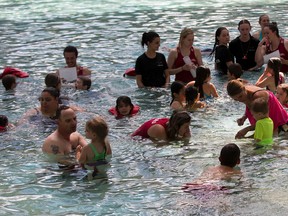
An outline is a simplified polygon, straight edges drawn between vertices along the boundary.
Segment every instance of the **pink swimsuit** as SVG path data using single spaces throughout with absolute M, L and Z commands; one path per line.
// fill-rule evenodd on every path
M 271 91 L 268 91 L 269 95 L 268 103 L 269 105 L 269 117 L 273 120 L 274 126 L 274 130 L 288 122 L 288 115 L 286 111 L 275 96 Z M 245 113 L 251 125 L 255 125 L 256 123 L 256 121 L 247 106 L 246 105 L 246 109 Z
M 150 120 L 141 125 L 132 135 L 133 136 L 141 136 L 143 138 L 149 138 L 148 131 L 150 127 L 156 124 L 162 125 L 165 129 L 166 131 L 167 125 L 168 120 L 169 122 L 169 118 L 154 118 Z

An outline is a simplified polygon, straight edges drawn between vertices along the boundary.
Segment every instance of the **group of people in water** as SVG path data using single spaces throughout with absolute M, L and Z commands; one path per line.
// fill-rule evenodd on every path
M 246 105 L 246 110 L 243 116 L 236 121 L 241 127 L 247 118 L 251 124 L 236 134 L 235 138 L 244 138 L 249 131 L 255 131 L 253 136 L 258 146 L 263 147 L 271 146 L 273 142 L 273 137 L 281 131 L 288 131 L 288 115 L 285 109 L 288 105 L 288 86 L 285 82 L 285 73 L 288 73 L 288 41 L 280 37 L 277 24 L 269 22 L 269 15 L 262 15 L 259 19 L 261 31 L 251 35 L 251 26 L 249 20 L 241 20 L 237 26 L 241 35 L 230 42 L 229 32 L 227 28 L 223 27 L 218 28 L 215 33 L 215 44 L 210 54 L 215 60 L 215 69 L 220 73 L 228 76 L 227 92 L 231 98 Z M 142 124 L 131 136 L 136 137 L 148 138 L 154 141 L 165 140 L 185 139 L 190 137 L 191 112 L 206 107 L 206 98 L 215 98 L 219 97 L 216 87 L 211 83 L 211 70 L 203 64 L 201 50 L 193 46 L 194 36 L 193 29 L 185 28 L 181 31 L 178 45 L 169 51 L 168 59 L 161 53 L 157 52 L 160 46 L 160 36 L 153 31 L 143 33 L 141 45 L 147 47 L 146 51 L 137 58 L 135 66 L 136 83 L 139 88 L 148 87 L 171 88 L 171 101 L 170 106 L 174 113 L 168 118 L 153 118 Z M 75 151 L 78 162 L 83 168 L 92 167 L 96 175 L 98 171 L 97 164 L 107 160 L 112 153 L 111 147 L 107 137 L 109 129 L 103 117 L 97 116 L 87 121 L 85 128 L 85 137 L 92 141 L 89 145 L 85 139 L 77 130 L 77 123 L 76 112 L 82 110 L 78 106 L 68 106 L 67 98 L 60 95 L 62 81 L 58 71 L 45 76 L 46 87 L 39 97 L 40 107 L 29 110 L 19 122 L 23 122 L 39 115 L 57 123 L 57 129 L 46 138 L 42 147 L 43 153 L 55 155 L 67 155 Z M 63 53 L 68 68 L 76 67 L 77 77 L 75 88 L 81 90 L 89 90 L 91 86 L 91 71 L 87 68 L 77 65 L 78 50 L 74 46 L 67 46 Z M 141 108 L 137 105 L 133 104 L 129 96 L 119 96 L 116 101 L 116 106 L 109 109 L 109 113 L 117 118 L 130 117 L 137 114 Z M 215 170 L 231 169 L 240 162 L 240 151 L 238 146 L 234 144 L 228 144 L 223 147 L 219 159 L 222 165 Z M 264 63 L 268 63 L 263 73 L 254 85 L 240 78 L 244 71 L 250 71 L 259 70 Z M 1 79 L 6 90 L 13 90 L 16 86 L 16 79 L 14 75 L 7 74 Z M 62 158 L 57 158 L 58 165 L 69 169 L 75 165 Z M 0 130 L 5 131 L 9 124 L 7 117 L 0 116 Z M 270 58 L 265 62 L 266 55 L 278 51 L 280 56 Z M 170 83 L 170 75 L 175 75 L 175 81 Z

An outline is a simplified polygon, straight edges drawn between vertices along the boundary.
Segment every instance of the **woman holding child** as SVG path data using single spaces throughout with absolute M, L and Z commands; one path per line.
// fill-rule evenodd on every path
M 246 109 L 245 113 L 241 118 L 237 120 L 239 126 L 243 125 L 247 117 L 251 125 L 241 130 L 236 134 L 236 138 L 243 138 L 249 131 L 253 131 L 255 129 L 255 125 L 256 121 L 253 116 L 251 112 L 251 106 L 254 100 L 258 98 L 263 98 L 268 101 L 269 111 L 269 117 L 273 120 L 274 126 L 274 132 L 277 132 L 277 129 L 283 130 L 286 126 L 288 122 L 288 114 L 272 92 L 252 85 L 244 85 L 241 81 L 237 80 L 230 80 L 227 86 L 227 91 L 230 97 L 235 100 L 243 103 L 246 105 Z

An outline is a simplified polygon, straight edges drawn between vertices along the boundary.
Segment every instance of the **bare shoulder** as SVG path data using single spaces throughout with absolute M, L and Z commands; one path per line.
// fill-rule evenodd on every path
M 55 132 L 54 132 L 48 136 L 45 140 L 42 147 L 42 151 L 45 153 L 51 153 L 58 154 L 59 152 L 59 147 L 60 149 L 59 143 L 60 143 L 55 134 Z

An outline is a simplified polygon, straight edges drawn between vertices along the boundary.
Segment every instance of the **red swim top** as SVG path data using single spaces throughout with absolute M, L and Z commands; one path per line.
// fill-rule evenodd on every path
M 181 81 L 185 83 L 187 83 L 191 81 L 195 80 L 192 75 L 190 71 L 183 70 L 175 75 L 175 81 Z M 185 64 L 184 59 L 183 61 L 184 56 L 183 56 L 179 47 L 177 47 L 177 51 L 178 55 L 174 63 L 173 68 L 178 68 L 184 66 Z M 195 51 L 193 47 L 193 45 L 190 49 L 190 54 L 189 56 L 192 62 L 197 66 L 199 66 L 199 64 L 196 58 Z
M 169 122 L 169 118 L 154 118 L 150 120 L 141 125 L 132 135 L 133 136 L 141 136 L 143 138 L 149 138 L 148 131 L 150 127 L 156 124 L 162 125 L 165 129 L 166 131 L 167 125 L 168 120 Z
M 280 57 L 286 59 L 284 60 L 288 60 L 288 52 L 285 47 L 284 42 L 284 40 L 281 36 L 280 38 L 280 42 L 278 48 L 272 51 L 270 49 L 269 44 L 266 48 L 266 53 L 268 54 L 273 52 L 277 50 L 279 50 L 280 56 Z M 288 65 L 284 64 L 282 64 L 280 71 L 286 73 L 288 73 Z
M 124 116 L 117 112 L 116 107 L 113 107 L 109 109 L 108 112 L 113 115 L 117 118 L 123 118 Z M 134 105 L 134 106 L 129 115 L 130 116 L 132 116 L 138 113 L 140 109 L 141 108 L 137 105 Z

